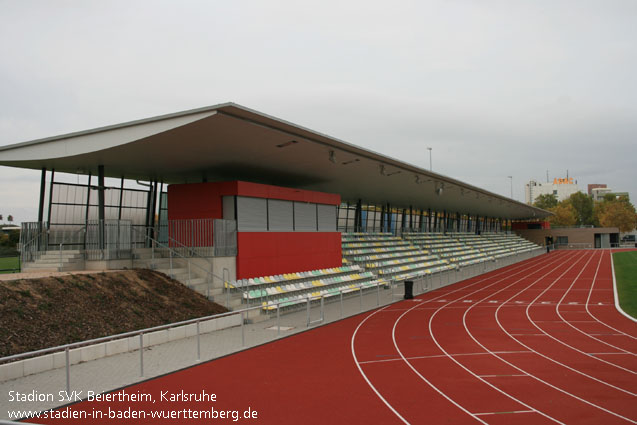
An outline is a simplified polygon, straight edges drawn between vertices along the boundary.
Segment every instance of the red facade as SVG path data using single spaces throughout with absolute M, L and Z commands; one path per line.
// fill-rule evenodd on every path
M 342 261 L 340 232 L 237 232 L 237 278 L 244 278 L 342 266 Z M 182 184 L 168 186 L 168 221 L 191 219 L 223 219 L 222 196 L 241 196 L 335 205 L 340 204 L 340 195 L 237 181 L 231 182 Z M 170 236 L 186 245 L 193 246 L 212 245 L 212 231 L 207 231 L 202 242 L 201 237 L 196 241 L 190 240 L 192 232 L 186 231 L 183 235 L 178 233 L 173 226 L 169 226 Z M 180 224 L 180 228 L 189 227 L 187 223 Z

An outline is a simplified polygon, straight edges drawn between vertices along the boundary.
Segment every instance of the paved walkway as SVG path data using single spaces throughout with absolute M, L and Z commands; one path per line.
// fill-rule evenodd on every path
M 192 337 L 145 348 L 143 355 L 144 376 L 140 376 L 141 366 L 139 350 L 72 365 L 70 369 L 70 390 L 83 391 L 82 397 L 85 398 L 88 390 L 98 393 L 109 391 L 147 379 L 171 372 L 209 360 L 233 353 L 293 334 L 305 331 L 321 323 L 320 303 L 311 303 L 310 320 L 318 322 L 307 327 L 307 309 L 303 308 L 281 314 L 278 321 L 275 312 L 267 320 L 201 335 L 200 342 L 201 360 L 197 361 L 197 338 Z M 8 410 L 44 410 L 57 407 L 66 403 L 57 401 L 59 391 L 66 391 L 66 368 L 61 368 L 0 383 L 0 419 L 8 419 Z M 402 299 L 402 286 L 392 290 L 384 288 L 367 290 L 361 297 L 359 292 L 344 295 L 342 305 L 339 298 L 324 303 L 322 324 L 328 323 Z M 9 401 L 10 390 L 26 393 L 53 394 L 56 401 L 50 402 L 23 402 Z
M 367 290 L 362 295 L 358 292 L 348 294 L 341 300 L 337 297 L 324 304 L 322 323 L 320 302 L 311 304 L 310 319 L 313 323 L 308 327 L 308 312 L 306 308 L 297 309 L 291 312 L 282 312 L 279 318 L 272 314 L 266 320 L 201 335 L 200 340 L 201 359 L 197 360 L 197 337 L 191 337 L 145 348 L 143 352 L 144 373 L 141 377 L 140 356 L 139 350 L 72 365 L 70 369 L 70 390 L 83 391 L 81 395 L 84 399 L 88 390 L 98 393 L 112 390 L 226 355 L 307 330 L 316 325 L 325 324 L 402 299 L 403 291 L 402 284 L 391 289 L 381 288 Z M 66 369 L 61 368 L 0 383 L 0 419 L 8 419 L 8 410 L 44 410 L 57 407 L 66 403 L 57 401 L 59 391 L 66 391 Z M 530 255 L 488 265 L 486 271 L 483 266 L 466 268 L 459 272 L 449 272 L 415 281 L 414 294 L 425 292 L 499 268 L 530 257 Z M 10 390 L 22 393 L 53 394 L 55 402 L 25 402 L 9 401 Z
M 11 273 L 6 273 L 0 274 L 0 281 L 7 281 L 25 279 L 34 279 L 50 277 L 71 275 L 80 274 L 87 274 L 106 273 L 124 271 L 122 270 L 84 270 L 82 271 L 75 271 L 53 272 L 49 271 L 37 272 Z

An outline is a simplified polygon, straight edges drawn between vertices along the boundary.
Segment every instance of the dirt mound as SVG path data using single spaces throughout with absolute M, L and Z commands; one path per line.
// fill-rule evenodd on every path
M 203 296 L 191 290 L 179 282 L 157 272 L 142 269 L 106 273 L 84 274 L 6 281 L 0 281 L 0 357 L 100 337 L 146 328 L 227 311 L 224 307 L 209 301 Z

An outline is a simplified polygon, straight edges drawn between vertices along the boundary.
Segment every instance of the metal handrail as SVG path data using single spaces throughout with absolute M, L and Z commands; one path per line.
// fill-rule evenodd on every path
M 202 256 L 198 254 L 194 251 L 193 247 L 189 247 L 184 244 L 181 242 L 169 236 L 168 237 L 168 241 L 169 243 L 173 243 L 178 245 L 182 248 L 184 248 L 189 251 L 190 255 L 194 256 L 192 257 L 197 257 L 205 260 L 212 265 L 212 262 L 209 261 L 208 258 Z
M 241 313 L 250 309 L 246 309 L 211 315 L 172 323 L 118 334 L 57 346 L 3 357 L 0 358 L 0 364 L 49 353 L 62 351 L 68 349 L 73 349 L 115 340 L 139 335 L 185 325 L 194 324 L 198 322 L 225 317 Z
M 189 282 L 190 280 L 190 272 L 191 262 L 189 258 L 184 256 L 180 254 L 169 246 L 160 242 L 155 239 L 150 237 L 144 231 L 143 235 L 151 244 L 151 248 L 154 249 L 154 245 L 157 245 L 168 250 L 170 254 L 170 269 L 172 275 L 172 256 L 173 254 L 187 261 L 189 273 Z M 206 269 L 195 263 L 194 266 L 200 269 L 206 273 L 208 282 L 207 287 L 207 298 L 211 297 L 210 296 L 210 285 L 212 284 L 212 280 L 216 277 L 218 279 L 223 282 L 223 278 L 221 278 L 215 274 L 211 271 Z M 138 229 L 133 228 L 132 227 L 133 231 L 140 232 Z M 212 265 L 213 264 L 209 262 Z
M 66 240 L 68 239 L 69 235 L 72 236 L 80 232 L 82 232 L 86 233 L 86 228 L 84 227 L 67 234 L 63 234 L 62 240 L 59 244 L 59 264 L 60 270 L 63 266 L 63 261 L 62 256 L 63 246 Z
M 21 245 L 20 255 L 22 263 L 23 262 L 29 262 L 24 260 L 27 258 L 22 256 L 29 252 L 30 252 L 31 247 L 29 246 L 31 245 L 44 234 L 48 234 L 48 229 L 44 231 L 40 230 L 34 237 L 25 244 Z M 38 258 L 34 258 L 33 261 L 34 261 Z

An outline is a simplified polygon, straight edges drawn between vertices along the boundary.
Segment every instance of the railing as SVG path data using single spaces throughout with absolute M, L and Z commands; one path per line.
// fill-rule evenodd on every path
M 132 250 L 136 248 L 149 247 L 147 237 L 173 248 L 184 256 L 210 257 L 217 256 L 235 256 L 237 247 L 236 242 L 236 222 L 232 220 L 202 219 L 187 219 L 183 220 L 173 220 L 151 227 L 133 224 L 130 220 L 89 220 L 85 224 L 49 226 L 47 222 L 26 222 L 22 224 L 20 247 L 23 262 L 37 261 L 44 252 L 54 250 L 83 250 L 87 260 L 106 260 L 131 258 Z
M 187 285 L 192 288 L 193 285 L 191 285 L 192 275 L 191 271 L 193 266 L 204 273 L 205 277 L 206 293 L 206 297 L 210 300 L 210 293 L 214 278 L 220 279 L 219 280 L 223 286 L 223 279 L 212 272 L 213 264 L 206 258 L 199 256 L 190 248 L 182 245 L 176 241 L 170 242 L 181 245 L 180 249 L 185 251 L 192 255 L 187 256 L 175 250 L 174 247 L 162 243 L 144 233 L 142 235 L 151 246 L 151 260 L 154 260 L 156 252 L 163 258 L 167 255 L 169 259 L 169 272 L 172 279 L 173 275 L 173 258 L 179 258 L 187 262 L 188 276 Z M 190 261 L 194 258 L 199 258 L 209 264 L 211 270 L 208 270 L 200 265 Z M 133 228 L 133 232 L 139 232 L 139 230 Z
M 186 220 L 172 220 L 168 222 L 167 242 L 170 247 L 178 246 L 183 247 L 185 246 L 197 249 L 198 255 L 206 257 L 211 257 L 215 254 L 213 248 L 214 242 L 213 238 L 214 232 L 214 219 L 188 219 Z
M 67 239 L 67 235 L 64 235 L 61 242 L 59 244 L 59 263 L 60 271 L 61 271 L 64 264 L 63 249 L 65 245 L 65 240 Z M 73 232 L 68 235 L 70 240 L 72 240 L 74 236 L 80 233 L 84 234 L 86 229 L 85 228 L 81 228 Z
M 308 296 L 300 309 L 286 310 L 280 301 L 275 303 L 275 308 L 268 314 L 263 315 L 263 305 L 258 305 L 232 312 L 206 316 L 129 332 L 8 356 L 0 358 L 0 364 L 24 360 L 38 356 L 64 352 L 63 367 L 47 377 L 47 391 L 54 392 L 65 389 L 69 394 L 76 378 L 75 388 L 81 388 L 87 380 L 94 382 L 102 372 L 100 360 L 82 362 L 78 370 L 83 370 L 82 375 L 75 377 L 71 374 L 74 363 L 71 358 L 80 354 L 71 350 L 128 338 L 129 344 L 135 343 L 120 354 L 117 360 L 122 370 L 130 370 L 139 377 L 149 377 L 172 372 L 181 368 L 219 357 L 311 328 L 316 325 L 329 323 L 383 306 L 391 304 L 404 297 L 401 283 L 394 281 L 380 282 L 366 289 L 359 287 L 358 291 L 329 298 Z M 527 259 L 539 254 L 527 252 L 495 262 L 483 263 L 433 275 L 425 275 L 413 280 L 413 295 L 419 295 L 477 275 Z M 153 333 L 183 326 L 190 327 L 174 334 L 184 335 L 165 345 L 157 339 L 153 343 Z M 225 328 L 217 331 L 205 323 L 210 320 L 225 318 L 229 318 Z M 108 391 L 132 380 L 128 374 L 100 391 Z M 28 410 L 42 410 L 56 406 L 31 406 Z M 257 316 L 263 319 L 250 323 L 251 319 Z M 152 343 L 153 350 L 147 350 Z
M 45 252 L 48 245 L 48 234 L 46 230 L 40 230 L 35 232 L 35 236 L 25 242 L 20 244 L 20 259 L 21 263 L 25 263 L 35 261 L 39 259 L 43 252 Z M 34 232 L 28 231 L 24 236 L 30 235 Z
M 0 358 L 0 364 L 12 362 L 52 353 L 61 352 L 65 352 L 66 386 L 67 394 L 70 394 L 71 383 L 70 378 L 70 350 L 74 349 L 131 337 L 140 337 L 140 342 L 139 350 L 140 352 L 140 376 L 144 376 L 143 358 L 144 356 L 144 347 L 143 336 L 149 333 L 192 324 L 197 324 L 196 336 L 198 341 L 197 348 L 198 361 L 201 357 L 199 342 L 200 335 L 199 322 L 240 314 L 243 318 L 245 311 L 238 312 L 230 312 L 212 315 L 143 329 L 104 337 L 87 340 L 18 354 L 7 356 Z

